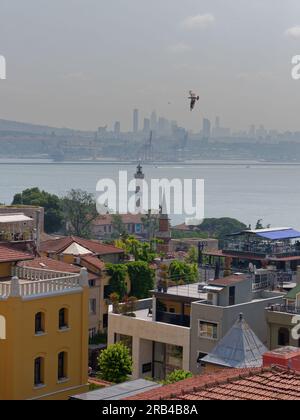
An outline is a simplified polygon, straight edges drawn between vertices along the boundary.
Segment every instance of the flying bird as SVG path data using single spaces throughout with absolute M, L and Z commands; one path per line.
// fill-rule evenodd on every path
M 196 95 L 196 94 L 192 92 L 194 91 L 191 91 L 189 92 L 190 96 L 189 95 L 190 103 L 190 111 L 194 111 L 193 110 L 197 101 L 199 101 L 200 97 Z

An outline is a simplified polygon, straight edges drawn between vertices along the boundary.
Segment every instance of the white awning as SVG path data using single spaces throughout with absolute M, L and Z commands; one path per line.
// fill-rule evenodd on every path
M 223 287 L 219 287 L 213 286 L 207 285 L 209 286 L 205 286 L 203 289 L 208 291 L 212 291 L 219 292 L 223 290 L 224 289 Z
M 0 224 L 11 223 L 26 222 L 33 221 L 33 219 L 23 214 L 0 214 Z

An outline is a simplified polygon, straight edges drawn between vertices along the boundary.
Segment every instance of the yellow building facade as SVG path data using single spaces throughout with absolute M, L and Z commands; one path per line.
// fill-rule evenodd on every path
M 87 272 L 84 268 L 79 275 L 24 268 L 19 270 L 18 277 L 14 277 L 11 281 L 0 282 L 0 400 L 67 400 L 69 396 L 88 391 L 88 304 L 89 294 Z

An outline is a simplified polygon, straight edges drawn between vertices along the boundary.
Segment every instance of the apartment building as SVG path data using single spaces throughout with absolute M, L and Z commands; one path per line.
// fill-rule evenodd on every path
M 92 224 L 92 232 L 94 237 L 101 240 L 113 237 L 116 232 L 113 216 L 109 214 L 98 216 Z M 129 235 L 133 235 L 139 237 L 146 237 L 147 233 L 145 223 L 145 215 L 139 214 L 124 214 L 120 215 L 124 229 Z
M 296 276 L 297 266 L 300 265 L 300 232 L 292 228 L 270 228 L 255 230 L 249 229 L 228 235 L 221 250 L 205 250 L 204 255 L 209 261 L 209 265 L 213 266 L 217 265 L 219 270 L 253 272 L 257 269 L 268 269 L 270 281 L 287 285 L 291 289 L 296 280 Z
M 82 268 L 86 268 L 88 273 L 89 297 L 89 327 L 89 337 L 92 338 L 106 330 L 107 326 L 108 309 L 107 302 L 105 298 L 105 288 L 109 283 L 109 278 L 106 272 L 105 263 L 97 258 L 92 256 L 86 256 L 81 258 L 77 258 L 76 264 L 71 264 L 46 257 L 37 257 L 31 260 L 18 262 L 16 267 L 14 270 L 15 274 L 22 273 L 22 268 L 31 269 L 36 273 L 38 273 L 46 270 L 51 271 L 55 271 L 72 274 L 79 274 L 81 269 Z
M 266 345 L 268 341 L 268 329 L 264 314 L 265 308 L 273 304 L 282 304 L 284 293 L 267 290 L 262 278 L 260 290 L 256 278 L 238 274 L 232 276 L 209 282 L 205 287 L 199 283 L 172 287 L 153 291 L 153 298 L 138 302 L 134 318 L 114 313 L 111 309 L 109 317 L 108 340 L 110 344 L 120 341 L 124 342 L 131 348 L 134 362 L 133 379 L 142 378 L 151 376 L 157 379 L 163 379 L 167 374 L 176 369 L 190 370 L 195 374 L 201 373 L 201 359 L 212 352 L 216 345 L 229 332 L 242 312 L 248 323 L 261 342 Z
M 0 282 L 0 400 L 47 400 L 68 399 L 70 396 L 87 390 L 88 372 L 88 277 L 85 268 L 78 274 L 65 273 L 43 270 L 28 269 L 24 267 L 20 269 L 19 276 Z
M 269 328 L 269 335 L 268 340 L 269 348 L 272 350 L 282 347 L 289 346 L 300 347 L 300 328 L 296 328 L 299 322 L 300 310 L 300 267 L 298 267 L 298 283 L 296 287 L 284 296 L 283 304 L 271 305 L 266 309 L 266 318 Z

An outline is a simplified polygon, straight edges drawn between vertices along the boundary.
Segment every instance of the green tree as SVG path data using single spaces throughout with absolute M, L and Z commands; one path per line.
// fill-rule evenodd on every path
M 221 247 L 228 234 L 229 235 L 246 229 L 248 227 L 243 223 L 235 219 L 226 217 L 224 218 L 210 218 L 204 219 L 203 223 L 199 227 L 202 233 L 207 233 L 209 237 L 219 239 Z
M 135 262 L 131 262 L 126 264 L 129 276 L 131 283 L 131 294 L 139 299 L 144 299 L 149 297 L 149 291 L 154 289 L 154 281 L 155 275 L 154 270 L 150 268 L 148 263 L 143 261 L 137 261 Z
M 191 264 L 184 262 L 176 260 L 174 260 L 170 265 L 169 270 L 170 278 L 178 284 L 179 283 L 185 283 L 185 284 L 197 282 L 198 278 L 198 269 L 197 264 Z
M 196 247 L 192 246 L 189 250 L 185 259 L 185 262 L 188 263 L 193 264 L 197 264 L 198 262 L 198 251 Z
M 127 257 L 132 256 L 135 261 L 143 261 L 151 263 L 158 256 L 155 250 L 156 246 L 156 240 L 151 240 L 150 243 L 144 243 L 138 240 L 134 236 L 129 236 L 128 238 L 116 240 L 114 245 L 124 250 Z
M 136 312 L 137 305 L 137 301 L 138 299 L 136 297 L 132 296 L 131 297 L 125 296 L 123 304 L 121 306 L 121 312 L 123 315 L 132 317 L 136 317 L 135 310 Z
M 93 195 L 79 189 L 78 190 L 72 189 L 62 200 L 63 205 L 63 209 L 65 217 L 66 227 L 67 233 L 71 235 L 88 238 L 91 236 L 91 229 L 92 223 L 98 216 L 95 199 Z
M 13 200 L 12 205 L 20 205 L 36 206 L 43 207 L 45 212 L 45 230 L 48 234 L 59 232 L 63 227 L 64 215 L 63 217 L 62 204 L 61 199 L 57 196 L 53 194 L 50 194 L 37 188 L 25 189 L 22 193 L 20 193 L 15 195 Z
M 175 370 L 166 377 L 165 381 L 163 381 L 163 384 L 166 385 L 175 383 L 193 377 L 193 375 L 191 372 L 182 370 Z
M 122 301 L 127 293 L 127 285 L 126 281 L 128 272 L 127 267 L 126 265 L 122 264 L 106 264 L 107 272 L 107 273 L 110 278 L 109 280 L 110 292 L 118 295 L 120 300 Z
M 133 364 L 129 349 L 121 343 L 117 343 L 109 346 L 106 350 L 102 351 L 98 359 L 99 367 L 100 377 L 104 380 L 115 383 L 121 383 L 126 381 L 128 377 L 132 372 Z
M 263 222 L 263 219 L 259 219 L 256 224 L 256 228 L 254 229 L 259 230 L 260 230 L 268 228 L 270 228 L 270 224 L 265 227 L 262 222 Z

